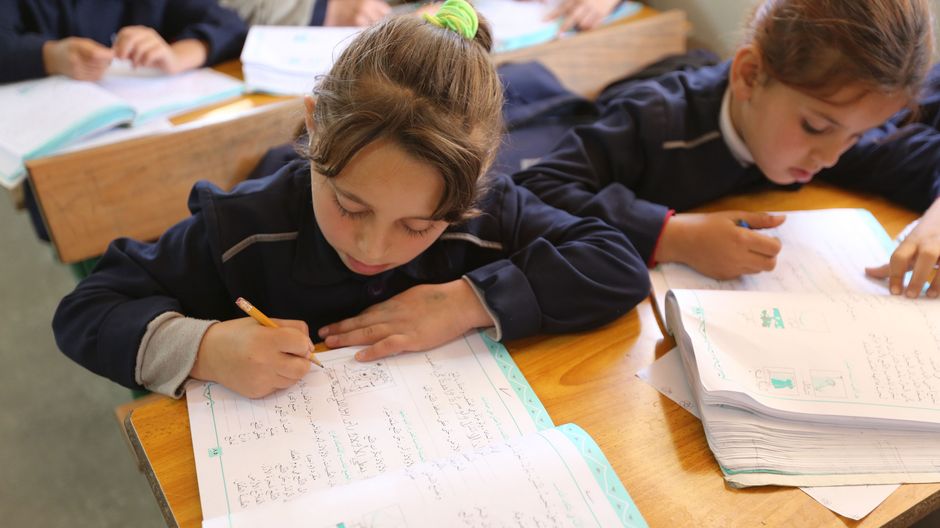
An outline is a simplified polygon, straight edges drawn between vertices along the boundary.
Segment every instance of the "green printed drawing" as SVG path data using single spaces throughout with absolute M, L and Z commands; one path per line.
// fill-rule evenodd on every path
M 213 447 L 208 449 L 208 456 L 211 458 L 221 455 L 221 448 L 217 446 L 218 447 Z
M 762 310 L 760 317 L 763 328 L 770 328 L 772 324 L 774 328 L 784 329 L 784 322 L 781 314 L 779 308 L 772 308 L 772 315 L 766 310 Z
M 771 383 L 775 389 L 793 389 L 794 385 L 793 380 L 789 378 L 783 379 L 773 378 L 772 376 Z

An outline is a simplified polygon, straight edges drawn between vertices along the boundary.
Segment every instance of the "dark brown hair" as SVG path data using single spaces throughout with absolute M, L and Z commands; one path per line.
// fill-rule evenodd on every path
M 860 83 L 868 89 L 891 93 L 905 93 L 910 101 L 914 100 L 929 67 L 933 48 L 933 26 L 928 0 L 765 0 L 755 8 L 746 28 L 745 44 L 754 44 L 758 49 L 768 77 L 823 99 L 847 84 Z
M 492 161 L 501 138 L 502 88 L 489 57 L 492 40 L 488 25 L 482 18 L 475 40 L 469 40 L 448 29 L 438 27 L 418 17 L 407 15 L 386 19 L 363 31 L 342 53 L 328 74 L 320 79 L 314 91 L 317 102 L 313 115 L 314 127 L 306 155 L 316 170 L 328 178 L 338 175 L 355 154 L 371 142 L 381 139 L 390 140 L 414 157 L 436 167 L 444 179 L 444 194 L 434 214 L 435 219 L 457 222 L 479 213 L 474 207 L 485 186 L 484 176 Z

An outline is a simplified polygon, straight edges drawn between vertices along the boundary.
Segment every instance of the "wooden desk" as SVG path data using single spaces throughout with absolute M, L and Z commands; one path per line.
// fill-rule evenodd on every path
M 602 329 L 578 334 L 531 338 L 507 343 L 508 349 L 556 424 L 576 422 L 596 439 L 651 527 L 717 527 L 786 526 L 841 527 L 908 526 L 940 507 L 940 484 L 903 485 L 870 515 L 858 522 L 839 517 L 796 488 L 766 487 L 737 490 L 727 487 L 707 446 L 700 421 L 634 375 L 672 347 L 671 339 L 663 339 L 648 301 L 644 301 L 637 309 Z M 170 526 L 199 526 L 201 516 L 186 402 L 163 399 L 132 411 L 124 424 Z M 726 198 L 702 210 L 734 209 L 751 210 L 784 210 L 835 207 L 865 207 L 872 211 L 893 237 L 916 215 L 876 198 L 861 196 L 816 183 L 796 193 L 780 191 Z

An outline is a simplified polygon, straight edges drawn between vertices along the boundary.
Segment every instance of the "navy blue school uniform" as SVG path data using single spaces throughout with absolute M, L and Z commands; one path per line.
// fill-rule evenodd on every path
M 624 235 L 595 219 L 581 219 L 545 205 L 527 190 L 515 186 L 508 176 L 495 176 L 480 206 L 484 214 L 450 229 L 410 263 L 375 276 L 360 276 L 347 269 L 318 228 L 312 211 L 309 163 L 297 160 L 265 178 L 243 182 L 231 192 L 223 192 L 208 182 L 197 183 L 189 199 L 192 216 L 167 231 L 157 242 L 150 244 L 127 239 L 114 240 L 92 274 L 60 302 L 52 324 L 57 342 L 66 355 L 92 371 L 131 388 L 141 388 L 135 374 L 138 351 L 150 321 L 166 312 L 177 312 L 191 318 L 225 320 L 244 317 L 233 301 L 243 295 L 272 317 L 305 320 L 312 329 L 350 317 L 417 284 L 449 282 L 466 276 L 497 320 L 504 340 L 545 332 L 567 332 L 587 329 L 610 321 L 628 311 L 648 295 L 649 285 L 646 267 Z
M 580 216 L 599 218 L 626 234 L 644 259 L 651 264 L 660 233 L 671 211 L 684 211 L 726 195 L 777 186 L 768 180 L 755 165 L 743 165 L 732 153 L 722 135 L 719 123 L 720 110 L 728 82 L 729 62 L 717 65 L 670 73 L 652 79 L 620 84 L 600 96 L 600 116 L 594 123 L 572 127 L 548 154 L 536 164 L 512 175 L 516 182 L 531 190 L 545 202 Z M 817 178 L 859 190 L 875 192 L 914 210 L 925 210 L 940 193 L 940 133 L 926 122 L 900 128 L 890 123 L 870 132 L 833 167 L 818 174 Z
M 138 25 L 154 28 L 168 43 L 193 37 L 205 42 L 208 48 L 207 66 L 239 56 L 248 28 L 234 12 L 221 7 L 213 0 L 4 0 L 0 5 L 0 83 L 46 76 L 41 49 L 45 42 L 74 36 L 89 38 L 107 47 L 111 46 L 113 37 L 122 27 Z

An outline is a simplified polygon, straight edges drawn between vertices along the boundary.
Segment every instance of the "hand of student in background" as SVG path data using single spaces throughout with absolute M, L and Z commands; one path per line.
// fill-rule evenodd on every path
M 620 0 L 562 0 L 554 10 L 546 16 L 546 20 L 562 19 L 562 24 L 558 33 L 563 33 L 572 29 L 587 30 L 598 26 L 608 14 L 612 12 L 620 2 Z
M 51 75 L 62 74 L 77 80 L 95 81 L 102 77 L 114 56 L 112 50 L 90 39 L 78 37 L 69 37 L 55 41 L 49 41 L 44 44 L 42 49 L 45 71 Z
M 314 348 L 305 322 L 299 321 L 273 319 L 281 328 L 268 328 L 248 317 L 212 324 L 202 338 L 190 376 L 197 379 L 216 382 L 244 396 L 251 398 L 263 397 L 276 390 L 291 387 L 310 370 L 309 352 Z
M 329 0 L 324 20 L 324 26 L 368 26 L 389 14 L 391 9 L 384 0 Z
M 760 233 L 760 229 L 776 227 L 784 222 L 786 216 L 738 211 L 724 211 L 715 213 L 693 214 L 677 214 L 667 222 L 654 259 L 659 262 L 677 262 L 685 264 L 705 275 L 720 280 L 730 280 L 745 274 L 751 274 L 774 269 L 781 244 L 778 239 Z M 735 223 L 740 219 L 749 224 L 750 229 L 741 227 Z
M 136 67 L 147 67 L 156 68 L 168 74 L 175 74 L 200 66 L 205 62 L 207 55 L 207 46 L 197 39 L 185 39 L 172 44 L 167 43 L 157 31 L 145 26 L 128 26 L 121 29 L 117 34 L 112 46 L 116 58 L 129 60 Z
M 895 295 L 903 294 L 911 299 L 919 297 L 926 283 L 931 283 L 926 293 L 927 297 L 936 298 L 940 293 L 940 273 L 936 270 L 940 262 L 940 198 L 927 211 L 920 220 L 917 226 L 908 234 L 891 255 L 889 263 L 873 268 L 866 268 L 866 274 L 877 279 L 887 279 L 890 292 Z M 904 279 L 907 272 L 912 270 L 911 278 L 905 288 Z
M 368 361 L 404 352 L 425 350 L 449 342 L 471 329 L 492 326 L 493 322 L 469 284 L 462 279 L 447 283 L 417 285 L 381 303 L 372 306 L 357 316 L 321 328 L 319 334 L 330 348 L 357 345 L 371 345 L 355 354 L 358 361 Z

